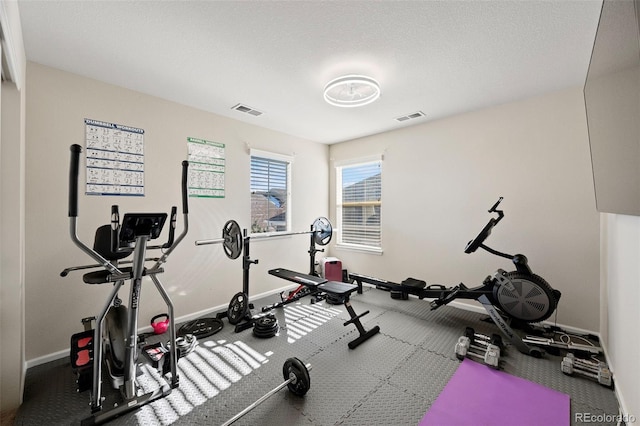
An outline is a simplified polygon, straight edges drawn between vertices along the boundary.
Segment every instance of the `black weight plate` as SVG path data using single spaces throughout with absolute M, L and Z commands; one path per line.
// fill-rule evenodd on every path
M 263 338 L 267 338 L 272 337 L 276 335 L 279 329 L 278 322 L 274 315 L 269 315 L 267 316 L 258 318 L 254 322 L 253 333 L 256 337 Z
M 339 305 L 344 304 L 345 300 L 345 297 L 327 293 L 325 298 L 326 302 L 332 305 Z
M 475 340 L 475 330 L 471 327 L 466 327 L 465 329 L 465 333 L 464 335 L 470 339 L 471 344 L 473 344 Z
M 277 319 L 271 313 L 270 315 L 264 316 L 259 318 L 255 320 L 254 327 L 255 328 L 256 327 L 260 329 L 272 329 L 276 324 L 277 326 Z
M 298 396 L 304 396 L 310 388 L 310 380 L 309 373 L 304 363 L 297 358 L 288 358 L 283 365 L 283 376 L 285 381 L 290 379 L 292 375 L 296 378 L 287 385 L 289 390 L 294 394 Z
M 235 325 L 239 323 L 242 319 L 246 317 L 248 310 L 248 298 L 246 294 L 242 292 L 239 292 L 234 295 L 228 307 L 227 314 L 228 319 L 230 324 Z
M 501 336 L 497 334 L 492 334 L 491 337 L 491 344 L 493 344 L 497 346 L 501 349 L 504 349 L 504 344 Z
M 263 332 L 257 331 L 254 327 L 253 334 L 255 337 L 265 339 L 273 337 L 277 334 L 278 330 L 277 326 L 273 331 L 267 332 Z
M 325 217 L 318 217 L 313 223 L 312 225 L 314 233 L 314 239 L 315 243 L 321 246 L 327 245 L 331 241 L 332 235 L 332 226 L 329 220 Z
M 233 220 L 228 220 L 225 224 L 222 231 L 222 238 L 224 239 L 223 246 L 224 251 L 227 256 L 231 259 L 235 259 L 239 257 L 242 252 L 242 233 L 240 227 L 237 222 Z
M 181 325 L 177 332 L 177 337 L 183 337 L 188 334 L 192 334 L 200 339 L 208 337 L 222 330 L 223 326 L 223 322 L 217 318 L 200 318 Z

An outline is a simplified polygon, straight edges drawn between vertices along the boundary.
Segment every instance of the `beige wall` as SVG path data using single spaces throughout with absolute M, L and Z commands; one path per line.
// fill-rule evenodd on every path
M 599 216 L 596 212 L 583 98 L 579 87 L 531 99 L 330 146 L 330 158 L 332 162 L 384 153 L 381 221 L 382 221 L 383 256 L 334 249 L 331 254 L 341 259 L 344 267 L 352 271 L 398 282 L 410 276 L 426 280 L 430 284 L 454 285 L 462 281 L 468 286 L 477 285 L 497 268 L 514 269 L 509 261 L 481 251 L 468 255 L 463 250 L 467 242 L 474 237 L 489 219 L 488 208 L 502 195 L 505 217 L 487 242 L 490 247 L 509 253 L 525 253 L 534 271 L 563 293 L 557 316 L 558 323 L 594 331 L 599 328 Z M 330 183 L 331 219 L 335 218 L 335 173 L 332 166 Z
M 25 66 L 26 62 L 17 3 L 0 1 L 0 24 L 2 37 L 2 70 L 3 79 L 0 90 L 1 105 L 0 146 L 0 424 L 11 423 L 14 414 L 22 400 L 25 370 L 24 334 L 25 286 L 25 91 Z
M 63 278 L 58 275 L 67 266 L 92 263 L 91 259 L 73 245 L 68 235 L 67 194 L 69 146 L 74 143 L 84 145 L 84 117 L 145 129 L 145 197 L 113 197 L 81 196 L 79 203 L 79 236 L 91 244 L 96 226 L 108 223 L 111 204 L 120 204 L 120 212 L 169 211 L 172 205 L 180 206 L 180 162 L 186 158 L 186 137 L 193 137 L 226 143 L 225 199 L 190 199 L 190 230 L 185 240 L 170 257 L 160 278 L 169 292 L 179 317 L 227 305 L 236 292 L 242 291 L 241 259 L 228 260 L 220 245 L 195 247 L 194 240 L 220 237 L 222 227 L 227 220 L 236 219 L 242 227 L 249 226 L 250 208 L 249 181 L 249 147 L 294 156 L 292 171 L 292 225 L 294 230 L 306 230 L 315 217 L 328 215 L 328 146 L 268 130 L 32 63 L 27 64 L 27 82 L 26 301 L 26 356 L 29 361 L 69 348 L 69 337 L 82 329 L 80 319 L 97 313 L 102 306 L 110 289 L 109 285 L 83 285 L 79 271 Z M 287 282 L 268 275 L 268 268 L 283 267 L 306 270 L 308 265 L 308 238 L 288 237 L 252 244 L 251 256 L 261 262 L 251 268 L 250 296 L 287 286 Z M 140 324 L 144 325 L 153 315 L 167 311 L 150 281 L 145 281 L 142 294 Z M 81 171 L 81 189 L 85 177 Z M 120 295 L 125 300 L 128 291 Z
M 1 227 L 1 255 L 0 316 L 2 348 L 0 358 L 1 379 L 0 384 L 0 399 L 2 411 L 15 408 L 22 402 L 23 377 L 25 372 L 24 335 L 25 240 L 24 161 L 24 123 L 21 112 L 24 104 L 21 94 L 14 84 L 7 82 L 2 82 L 2 122 L 1 185 L 2 202 Z
M 602 264 L 605 271 L 603 275 L 603 293 L 606 298 L 604 311 L 605 319 L 601 329 L 608 352 L 608 356 L 616 383 L 616 392 L 625 413 L 635 416 L 636 422 L 640 417 L 640 371 L 637 364 L 640 351 L 640 338 L 637 330 L 640 323 L 640 311 L 637 306 L 640 298 L 640 217 L 623 215 L 603 214 L 602 229 Z

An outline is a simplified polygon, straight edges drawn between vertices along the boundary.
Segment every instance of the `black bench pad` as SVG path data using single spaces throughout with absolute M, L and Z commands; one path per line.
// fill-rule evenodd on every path
M 340 282 L 333 281 L 329 281 L 319 285 L 317 288 L 324 292 L 334 294 L 338 296 L 342 296 L 350 294 L 359 287 L 356 285 Z
M 315 287 L 321 284 L 327 283 L 329 281 L 323 278 L 311 275 L 301 273 L 281 268 L 277 268 L 268 271 L 268 273 L 275 276 L 298 284 L 307 286 L 311 287 Z

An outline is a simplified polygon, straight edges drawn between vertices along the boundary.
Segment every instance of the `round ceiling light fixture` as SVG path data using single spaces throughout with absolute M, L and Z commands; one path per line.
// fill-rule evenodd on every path
M 378 99 L 380 95 L 380 88 L 378 82 L 372 78 L 358 75 L 348 75 L 331 80 L 324 88 L 324 97 L 325 101 L 332 105 L 342 107 L 356 107 L 366 105 L 371 103 Z

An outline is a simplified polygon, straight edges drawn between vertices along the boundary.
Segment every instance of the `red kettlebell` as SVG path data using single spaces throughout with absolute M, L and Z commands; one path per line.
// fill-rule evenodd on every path
M 151 320 L 151 324 L 150 324 L 153 329 L 155 334 L 162 334 L 166 332 L 168 328 L 169 324 L 169 318 L 168 314 L 165 313 L 154 316 Z M 165 320 L 159 320 L 163 318 Z

